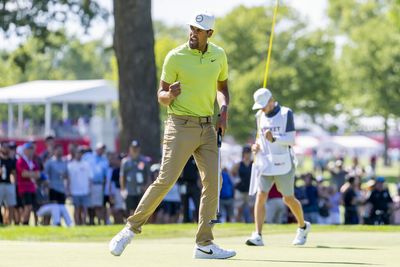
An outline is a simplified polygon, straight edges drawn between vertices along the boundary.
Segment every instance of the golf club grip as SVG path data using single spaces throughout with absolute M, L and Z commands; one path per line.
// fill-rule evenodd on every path
M 222 144 L 222 129 L 220 128 L 218 128 L 217 135 L 217 146 L 220 148 Z

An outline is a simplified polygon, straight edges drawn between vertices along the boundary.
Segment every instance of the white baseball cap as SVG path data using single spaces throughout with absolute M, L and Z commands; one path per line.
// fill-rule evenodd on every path
M 214 28 L 215 18 L 212 14 L 206 11 L 207 12 L 201 12 L 194 14 L 190 21 L 189 20 L 188 25 L 194 26 L 203 30 L 209 30 Z
M 255 102 L 252 108 L 253 110 L 260 109 L 264 108 L 268 103 L 270 99 L 272 96 L 272 94 L 269 89 L 264 88 L 260 88 L 254 93 L 253 97 Z

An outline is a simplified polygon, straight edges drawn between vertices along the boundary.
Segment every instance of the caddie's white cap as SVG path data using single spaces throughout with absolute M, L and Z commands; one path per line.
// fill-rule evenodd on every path
M 207 12 L 199 12 L 193 15 L 193 16 L 188 23 L 188 25 L 194 26 L 203 30 L 209 30 L 214 28 L 215 18 L 212 14 L 206 11 Z
M 264 108 L 268 103 L 270 99 L 272 96 L 272 94 L 269 89 L 264 88 L 260 88 L 254 93 L 253 97 L 255 102 L 252 108 L 253 110 L 260 109 Z

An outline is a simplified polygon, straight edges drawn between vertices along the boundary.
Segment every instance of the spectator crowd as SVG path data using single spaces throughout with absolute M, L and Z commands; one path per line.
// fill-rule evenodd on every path
M 18 147 L 14 142 L 2 142 L 0 150 L 0 223 L 19 225 L 79 225 L 122 224 L 129 215 L 133 213 L 146 189 L 158 176 L 160 164 L 141 154 L 141 146 L 138 140 L 132 141 L 127 154 L 108 153 L 105 144 L 98 143 L 93 151 L 88 147 L 70 144 L 67 152 L 55 141 L 54 137 L 50 136 L 46 138 L 46 150 L 38 156 L 35 142 L 28 142 Z M 323 164 L 315 159 L 315 172 L 302 174 L 296 177 L 295 194 L 301 203 L 303 208 L 305 219 L 312 223 L 327 224 L 400 224 L 400 183 L 397 189 L 397 195 L 391 196 L 384 178 L 368 174 L 355 157 L 351 166 L 344 166 L 344 158 L 330 158 Z M 253 222 L 254 197 L 248 196 L 252 164 L 252 153 L 250 147 L 244 146 L 242 154 L 242 159 L 230 168 L 222 167 L 223 184 L 220 195 L 221 219 L 227 222 Z M 191 157 L 184 168 L 178 182 L 174 185 L 149 221 L 151 223 L 189 223 L 198 221 L 199 204 L 201 193 L 201 179 L 197 169 L 195 159 Z M 295 222 L 293 216 L 284 204 L 280 193 L 275 186 L 270 190 L 267 204 L 266 222 L 278 224 Z M 369 167 L 375 170 L 376 158 L 373 158 Z

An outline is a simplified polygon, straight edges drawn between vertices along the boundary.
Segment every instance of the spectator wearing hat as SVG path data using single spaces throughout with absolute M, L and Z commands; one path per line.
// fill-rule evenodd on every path
M 135 210 L 144 192 L 149 181 L 149 175 L 150 175 L 148 163 L 145 157 L 141 153 L 141 147 L 139 141 L 133 140 L 130 145 L 129 150 L 128 156 L 123 159 L 121 164 L 120 175 L 120 181 L 121 189 L 123 193 L 126 197 L 125 202 L 126 200 L 127 213 L 132 214 Z
M 3 224 L 11 224 L 14 218 L 14 208 L 16 205 L 16 197 L 15 178 L 16 164 L 16 160 L 10 157 L 9 148 L 8 143 L 4 142 L 1 144 L 0 157 L 0 208 L 3 203 L 5 207 L 5 212 L 3 218 Z M 0 214 L 1 216 L 1 209 Z
M 372 207 L 369 220 L 370 224 L 390 224 L 390 215 L 393 201 L 388 190 L 385 185 L 385 181 L 384 177 L 377 177 L 375 181 L 375 186 L 366 202 L 371 204 L 371 208 Z
M 88 162 L 92 169 L 92 173 L 93 173 L 91 190 L 90 195 L 90 203 L 88 211 L 89 217 L 89 224 L 94 225 L 95 223 L 95 218 L 96 216 L 99 224 L 101 224 L 102 219 L 106 225 L 106 215 L 104 205 L 104 189 L 107 176 L 108 168 L 109 164 L 107 159 L 105 155 L 106 149 L 105 144 L 101 143 L 97 143 L 94 152 L 90 153 L 85 153 L 83 159 Z
M 238 177 L 238 180 L 235 185 L 235 203 L 237 210 L 237 216 L 236 221 L 238 222 L 242 221 L 242 216 L 246 223 L 250 223 L 252 220 L 252 212 L 254 204 L 249 195 L 250 180 L 252 167 L 253 162 L 251 158 L 251 147 L 247 145 L 242 148 L 242 159 L 238 164 L 234 165 L 231 171 L 233 177 Z
M 31 212 L 33 207 L 36 203 L 36 181 L 40 179 L 41 175 L 40 172 L 39 167 L 35 161 L 33 160 L 34 156 L 34 145 L 29 142 L 23 145 L 22 149 L 22 153 L 19 158 L 16 165 L 17 180 L 18 186 L 18 193 L 21 197 L 23 206 L 22 223 L 28 226 Z
M 93 178 L 93 172 L 91 167 L 87 161 L 82 160 L 83 153 L 85 151 L 83 147 L 79 147 L 76 151 L 73 159 L 69 162 L 67 166 L 68 174 L 68 184 L 67 188 L 69 193 L 72 197 L 74 208 L 74 220 L 76 225 L 82 225 L 86 224 L 87 213 L 87 209 L 90 203 L 90 199 L 91 181 Z

